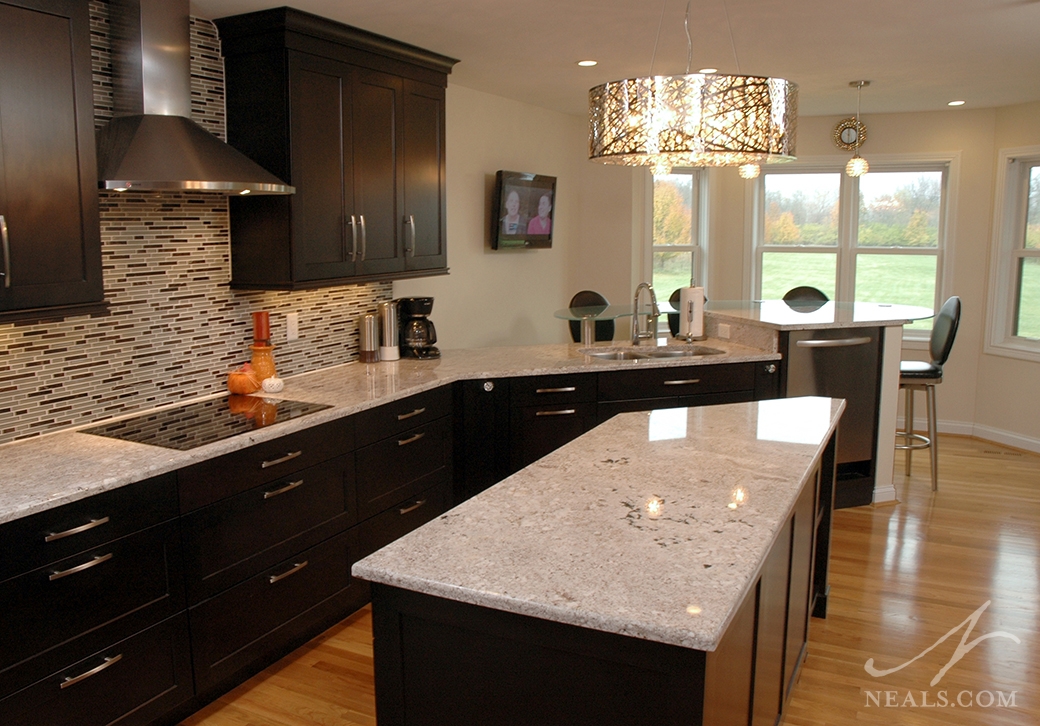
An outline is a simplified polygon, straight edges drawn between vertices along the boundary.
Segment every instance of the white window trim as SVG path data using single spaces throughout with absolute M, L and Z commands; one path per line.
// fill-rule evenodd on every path
M 936 290 L 935 311 L 951 295 L 956 239 L 956 216 L 961 160 L 961 151 L 917 154 L 864 154 L 871 166 L 871 171 L 895 171 L 910 170 L 915 166 L 948 165 L 944 198 L 945 204 L 940 222 L 940 244 L 936 253 L 938 276 Z M 756 277 L 760 252 L 755 246 L 755 235 L 764 210 L 764 181 L 745 185 L 745 245 L 743 294 L 745 299 L 754 299 L 758 284 Z M 827 155 L 823 156 L 802 157 L 795 161 L 783 164 L 783 170 L 790 173 L 835 172 L 843 173 L 849 155 Z M 903 347 L 908 349 L 927 348 L 930 335 L 926 332 L 906 330 L 903 336 Z M 839 230 L 839 256 L 843 248 L 841 241 L 851 234 L 851 228 Z M 849 226 L 857 223 L 858 205 L 852 205 L 852 214 L 848 215 Z
M 1016 181 L 1011 172 L 1013 162 L 1019 159 L 1028 160 L 1040 160 L 1040 146 L 1000 149 L 998 160 L 988 299 L 988 333 L 985 337 L 984 353 L 1040 362 L 1040 341 L 1011 336 L 1015 289 L 1012 283 L 1013 269 L 1013 253 L 1018 247 L 1017 235 L 1022 199 L 1009 199 L 1009 184 Z
M 690 174 L 693 178 L 693 205 L 691 225 L 691 245 L 670 245 L 666 248 L 671 251 L 691 251 L 693 255 L 692 274 L 698 285 L 705 287 L 705 294 L 709 296 L 707 275 L 709 203 L 707 176 L 701 168 L 674 168 L 672 174 Z M 648 168 L 645 177 L 645 208 L 647 212 L 644 222 L 644 240 L 641 263 L 642 273 L 641 281 L 651 280 L 653 267 L 653 194 L 654 190 L 653 175 Z M 673 290 L 662 291 L 654 288 L 660 302 L 666 302 Z

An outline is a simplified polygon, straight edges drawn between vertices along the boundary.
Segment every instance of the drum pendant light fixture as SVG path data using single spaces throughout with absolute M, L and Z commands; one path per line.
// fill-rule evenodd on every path
M 743 166 L 789 161 L 795 158 L 797 115 L 797 85 L 784 79 L 755 76 L 689 72 L 692 47 L 689 32 L 690 3 L 686 8 L 688 59 L 686 75 L 654 76 L 652 60 L 650 76 L 608 82 L 589 91 L 590 114 L 589 157 L 604 163 L 652 167 L 655 173 L 668 173 L 672 167 L 703 166 Z M 736 54 L 731 28 L 730 39 Z

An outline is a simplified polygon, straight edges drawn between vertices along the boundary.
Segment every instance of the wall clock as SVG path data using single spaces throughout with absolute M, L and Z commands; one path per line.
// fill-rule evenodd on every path
M 835 127 L 833 136 L 836 146 L 841 149 L 848 151 L 855 151 L 866 141 L 867 135 L 866 126 L 855 118 L 851 117 L 842 120 Z

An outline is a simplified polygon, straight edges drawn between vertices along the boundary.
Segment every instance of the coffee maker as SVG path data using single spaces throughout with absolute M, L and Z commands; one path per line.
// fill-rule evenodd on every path
M 433 302 L 433 297 L 416 297 L 414 298 L 401 298 L 397 300 L 400 317 L 400 350 L 401 356 L 422 359 L 440 358 L 440 351 L 434 345 L 437 339 L 434 325 L 428 316 L 432 310 Z

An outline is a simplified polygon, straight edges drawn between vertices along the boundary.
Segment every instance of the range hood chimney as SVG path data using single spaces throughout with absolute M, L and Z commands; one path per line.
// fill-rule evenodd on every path
M 292 194 L 294 189 L 189 119 L 191 110 L 189 0 L 115 0 L 110 4 L 114 66 L 114 119 L 97 133 L 99 188 L 110 190 L 210 191 L 231 194 Z

